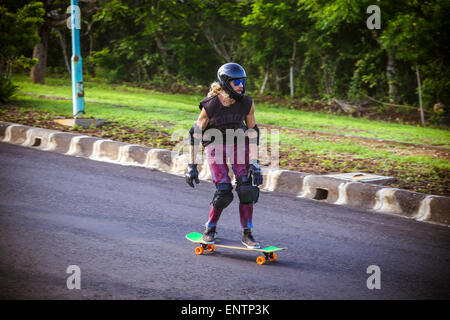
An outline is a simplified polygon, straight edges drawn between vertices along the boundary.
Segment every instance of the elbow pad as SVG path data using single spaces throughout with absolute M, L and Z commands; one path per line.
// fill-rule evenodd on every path
M 254 128 L 250 129 L 247 130 L 247 134 L 249 139 L 249 143 L 256 143 L 259 147 L 259 143 L 260 131 L 257 125 L 255 124 Z
M 202 139 L 202 129 L 196 124 L 198 123 L 194 123 L 194 125 L 190 128 L 189 133 L 190 141 L 190 145 L 198 145 L 201 143 Z

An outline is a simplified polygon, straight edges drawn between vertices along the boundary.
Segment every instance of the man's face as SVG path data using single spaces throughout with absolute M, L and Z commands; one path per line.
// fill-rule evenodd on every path
M 243 81 L 245 81 L 245 79 L 239 79 L 237 80 L 230 80 L 230 84 L 233 90 L 236 92 L 240 94 L 243 92 L 244 88 Z M 235 84 L 238 83 L 237 85 Z

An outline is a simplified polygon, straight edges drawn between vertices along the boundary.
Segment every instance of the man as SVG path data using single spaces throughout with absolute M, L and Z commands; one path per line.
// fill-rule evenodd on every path
M 264 182 L 258 160 L 259 129 L 256 124 L 254 115 L 255 109 L 253 101 L 245 92 L 246 74 L 244 69 L 238 63 L 228 63 L 221 66 L 217 72 L 218 82 L 212 83 L 207 97 L 201 101 L 199 107 L 201 112 L 196 122 L 189 131 L 191 146 L 189 169 L 186 175 L 187 183 L 194 188 L 193 180 L 199 184 L 197 165 L 195 161 L 195 150 L 201 142 L 205 149 L 212 176 L 216 189 L 211 205 L 208 219 L 203 237 L 203 241 L 208 244 L 213 244 L 215 240 L 216 227 L 222 211 L 232 202 L 233 197 L 231 181 L 228 174 L 227 157 L 230 157 L 233 171 L 237 180 L 236 190 L 240 201 L 239 208 L 241 226 L 243 230 L 242 243 L 249 248 L 259 248 L 260 246 L 255 240 L 252 234 L 253 222 L 253 203 L 257 202 L 259 195 L 259 186 Z M 245 139 L 239 139 L 239 134 L 243 134 L 245 130 Z

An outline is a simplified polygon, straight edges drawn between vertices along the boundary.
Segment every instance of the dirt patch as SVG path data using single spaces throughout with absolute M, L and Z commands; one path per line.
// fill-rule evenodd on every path
M 313 135 L 320 136 L 327 136 L 332 137 L 337 140 L 341 138 L 347 140 L 353 140 L 366 143 L 369 143 L 376 148 L 383 145 L 394 145 L 398 146 L 411 147 L 414 149 L 420 149 L 430 151 L 437 151 L 442 154 L 446 154 L 450 156 L 450 148 L 443 147 L 434 145 L 426 145 L 414 143 L 400 142 L 396 141 L 373 138 L 364 137 L 345 134 L 341 134 L 312 130 L 308 130 L 296 128 L 289 128 L 273 125 L 263 124 L 259 124 L 259 127 L 268 129 L 275 128 L 286 133 L 290 133 L 295 134 L 301 136 L 309 136 Z M 360 133 L 364 130 L 350 130 L 345 127 L 342 130 L 346 132 L 353 132 Z M 434 141 L 430 141 L 431 144 Z
M 341 135 L 327 134 L 318 133 L 313 131 L 298 131 L 290 129 L 279 129 L 280 133 L 294 135 L 300 138 L 307 139 L 312 139 L 318 141 L 329 142 L 338 144 L 350 141 L 354 141 L 360 145 L 368 149 L 373 149 L 377 151 L 383 151 L 403 156 L 423 156 L 450 161 L 450 149 L 446 148 L 439 148 L 432 146 L 417 145 L 413 144 L 408 144 L 386 141 L 375 139 L 369 139 L 354 137 L 349 137 Z
M 43 112 L 39 112 L 32 110 L 22 110 L 12 105 L 2 105 L 0 112 L 0 121 L 4 121 L 55 130 L 63 132 L 76 132 L 91 136 L 123 142 L 157 148 L 170 148 L 176 145 L 176 142 L 170 141 L 170 134 L 166 132 L 157 129 L 158 126 L 163 127 L 174 125 L 166 122 L 161 123 L 157 122 L 151 122 L 154 128 L 149 127 L 141 128 L 130 127 L 121 123 L 112 121 L 105 121 L 105 125 L 99 128 L 89 128 L 85 129 L 81 127 L 70 128 L 56 123 L 54 120 L 62 117 Z

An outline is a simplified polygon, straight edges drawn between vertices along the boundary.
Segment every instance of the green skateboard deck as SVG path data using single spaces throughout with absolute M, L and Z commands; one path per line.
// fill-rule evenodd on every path
M 214 252 L 216 247 L 249 251 L 253 251 L 260 252 L 264 254 L 264 256 L 259 256 L 255 261 L 260 265 L 264 264 L 268 261 L 274 261 L 278 258 L 275 252 L 283 250 L 286 250 L 286 248 L 281 248 L 273 246 L 262 247 L 257 249 L 248 248 L 238 241 L 217 238 L 214 244 L 205 244 L 202 239 L 202 234 L 197 232 L 193 232 L 186 235 L 186 238 L 190 241 L 202 245 L 195 248 L 195 253 L 198 255 L 202 255 L 206 249 L 209 252 Z

